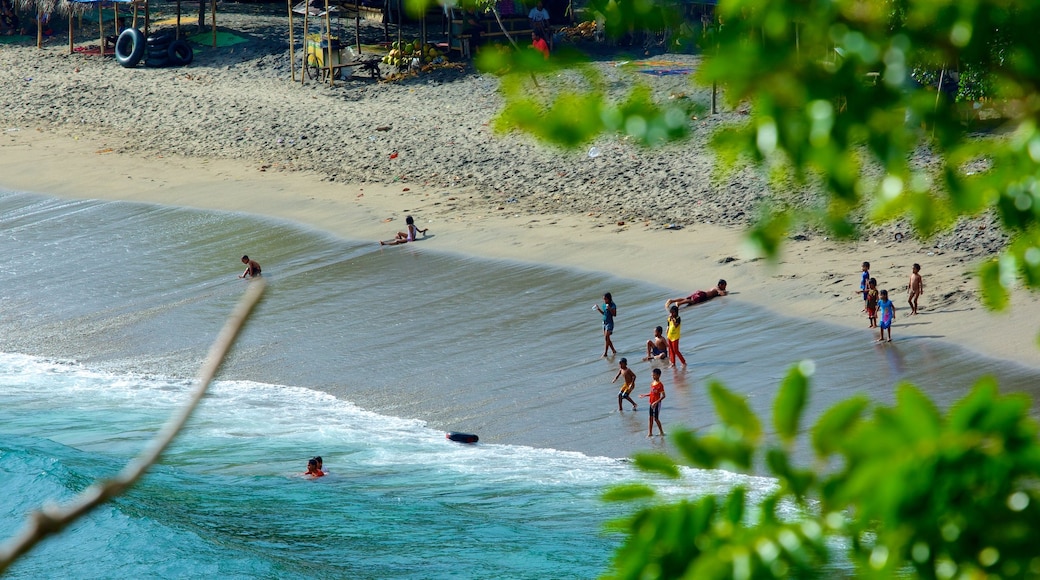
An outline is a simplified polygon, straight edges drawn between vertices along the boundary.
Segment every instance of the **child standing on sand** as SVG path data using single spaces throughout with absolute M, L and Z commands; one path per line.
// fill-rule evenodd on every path
M 918 300 L 923 292 L 923 280 L 920 274 L 920 265 L 914 262 L 908 286 L 908 302 L 911 309 L 910 315 L 916 315 L 918 312 Z
M 637 404 L 631 399 L 630 394 L 635 388 L 636 375 L 627 365 L 627 358 L 621 358 L 619 362 L 619 370 L 612 382 L 612 384 L 616 382 L 619 377 L 624 377 L 624 382 L 618 394 L 618 398 L 619 412 L 623 411 L 622 404 L 622 400 L 628 400 L 633 406 L 633 411 L 637 411 Z
M 608 351 L 613 351 L 613 355 L 617 353 L 616 349 L 612 343 L 611 337 L 614 326 L 613 318 L 617 315 L 616 304 L 613 302 L 611 293 L 608 292 L 603 295 L 603 304 L 594 307 L 602 316 L 604 340 L 605 340 L 605 347 L 603 357 L 608 357 Z
M 895 306 L 889 298 L 888 290 L 880 290 L 880 299 L 878 304 L 879 314 L 879 322 L 880 334 L 877 342 L 883 342 L 885 339 L 885 331 L 888 330 L 888 342 L 892 342 L 891 333 L 891 326 L 895 317 Z
M 869 328 L 877 327 L 877 310 L 879 298 L 879 292 L 876 286 L 876 279 L 870 278 L 868 282 L 868 286 L 866 306 L 866 310 L 869 322 Z
M 649 393 L 638 395 L 642 398 L 649 398 L 649 426 L 648 437 L 652 437 L 654 424 L 656 421 L 660 435 L 664 436 L 663 428 L 659 419 L 661 403 L 665 398 L 665 391 L 663 385 L 660 380 L 661 371 L 658 367 L 652 370 L 652 376 L 651 389 Z
M 864 313 L 866 310 L 866 306 L 868 285 L 870 277 L 869 271 L 870 267 L 870 263 L 865 260 L 862 264 L 862 270 L 860 288 L 860 293 L 862 294 L 862 298 L 864 302 Z
M 681 318 L 678 313 L 678 306 L 672 304 L 669 309 L 668 328 L 666 337 L 668 341 L 670 367 L 675 367 L 677 358 L 685 366 L 687 364 L 683 355 L 679 350 L 679 342 L 681 335 Z

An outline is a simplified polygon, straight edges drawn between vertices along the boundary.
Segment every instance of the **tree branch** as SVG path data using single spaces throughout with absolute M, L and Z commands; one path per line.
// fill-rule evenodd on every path
M 266 284 L 261 278 L 252 282 L 221 330 L 212 346 L 196 378 L 195 389 L 189 402 L 171 417 L 145 450 L 135 458 L 114 478 L 108 481 L 95 483 L 81 493 L 69 504 L 63 507 L 53 504 L 44 505 L 40 510 L 30 514 L 27 524 L 19 534 L 0 546 L 0 576 L 4 573 L 16 560 L 48 536 L 58 533 L 72 523 L 112 498 L 117 497 L 135 484 L 160 457 L 177 436 L 201 400 L 227 354 L 262 295 Z

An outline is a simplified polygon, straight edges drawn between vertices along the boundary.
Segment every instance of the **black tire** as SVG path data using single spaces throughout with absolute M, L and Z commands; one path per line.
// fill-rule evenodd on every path
M 116 40 L 114 52 L 116 61 L 122 66 L 128 68 L 136 67 L 144 55 L 146 43 L 143 33 L 136 29 L 128 28 L 121 33 Z
M 181 38 L 172 42 L 168 49 L 167 56 L 171 65 L 176 66 L 188 66 L 193 60 L 193 51 L 189 43 Z
M 166 33 L 159 33 L 151 35 L 147 39 L 148 44 L 158 43 L 163 43 L 168 44 L 174 40 L 173 35 Z
M 145 61 L 145 66 L 151 68 L 163 68 L 169 66 L 169 62 L 168 58 L 164 55 L 160 56 L 149 56 Z
M 147 46 L 148 50 L 152 52 L 166 51 L 170 45 L 170 42 L 163 41 L 163 42 L 148 43 Z

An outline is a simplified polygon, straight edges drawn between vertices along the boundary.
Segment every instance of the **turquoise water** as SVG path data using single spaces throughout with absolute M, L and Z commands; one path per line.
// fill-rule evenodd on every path
M 123 575 L 173 577 L 218 573 L 223 576 L 408 577 L 591 577 L 602 571 L 617 538 L 600 532 L 603 522 L 615 514 L 597 498 L 607 484 L 633 477 L 623 461 L 515 446 L 454 444 L 420 422 L 378 415 L 310 389 L 237 381 L 217 382 L 180 441 L 143 483 L 61 537 L 44 544 L 12 570 L 12 576 L 114 577 Z M 0 515 L 0 536 L 11 536 L 25 512 L 49 498 L 67 499 L 95 479 L 113 474 L 138 450 L 189 392 L 187 382 L 94 372 L 23 355 L 1 355 L 0 374 L 4 403 L 0 412 L 0 468 L 7 500 Z M 317 480 L 303 477 L 304 452 L 324 450 L 329 476 Z
M 616 359 L 603 359 L 599 316 L 590 308 L 608 290 L 619 305 L 615 342 L 638 374 L 637 392 L 645 392 L 650 374 L 640 352 L 653 327 L 664 321 L 663 300 L 680 292 L 603 274 L 482 260 L 433 251 L 435 237 L 398 247 L 340 239 L 293 224 L 248 216 L 136 204 L 65 200 L 0 191 L 0 428 L 0 488 L 8 499 L 0 505 L 0 539 L 16 533 L 30 510 L 49 500 L 67 500 L 97 478 L 117 473 L 188 396 L 192 376 L 247 282 L 238 279 L 243 252 L 261 261 L 270 288 L 190 426 L 163 460 L 136 489 L 29 554 L 10 571 L 11 577 L 180 577 L 214 573 L 234 577 L 463 578 L 591 578 L 605 572 L 621 537 L 604 531 L 604 524 L 628 509 L 600 501 L 609 485 L 641 478 L 624 458 L 642 449 L 669 449 L 661 438 L 647 439 L 644 413 L 616 413 Z M 979 373 L 996 374 L 1005 390 L 1036 390 L 1037 372 L 957 350 L 907 326 L 891 346 L 874 346 L 869 333 L 787 319 L 727 297 L 684 311 L 683 347 L 690 367 L 663 373 L 668 396 L 662 416 L 665 427 L 709 427 L 716 421 L 704 394 L 708 380 L 723 380 L 767 419 L 774 390 L 788 365 L 807 357 L 817 362 L 809 417 L 854 392 L 890 401 L 893 384 L 912 379 L 944 405 L 964 394 Z M 696 496 L 745 482 L 757 496 L 773 488 L 773 480 L 689 469 L 682 480 L 663 487 L 670 497 Z M 302 477 L 307 458 L 321 454 L 331 475 L 317 480 Z M 471 447 L 445 441 L 444 431 L 478 432 L 482 443 Z M 730 286 L 740 292 L 737 271 Z

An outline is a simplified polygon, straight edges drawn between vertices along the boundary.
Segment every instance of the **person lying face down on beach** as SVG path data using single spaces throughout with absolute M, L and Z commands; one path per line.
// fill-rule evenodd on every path
M 419 233 L 423 234 L 424 237 L 428 229 L 420 229 L 415 226 L 413 217 L 409 215 L 406 218 L 407 232 L 398 232 L 393 240 L 384 241 L 380 241 L 380 245 L 396 245 L 406 243 L 415 240 Z
M 246 264 L 246 268 L 242 275 L 238 278 L 255 278 L 261 276 L 261 266 L 255 260 L 251 260 L 247 255 L 243 255 L 241 259 L 241 263 Z
M 666 308 L 674 304 L 678 306 L 685 306 L 699 304 L 707 301 L 719 296 L 723 296 L 727 294 L 727 283 L 724 279 L 720 279 L 715 287 L 709 290 L 699 290 L 686 297 L 673 298 L 666 301 Z

